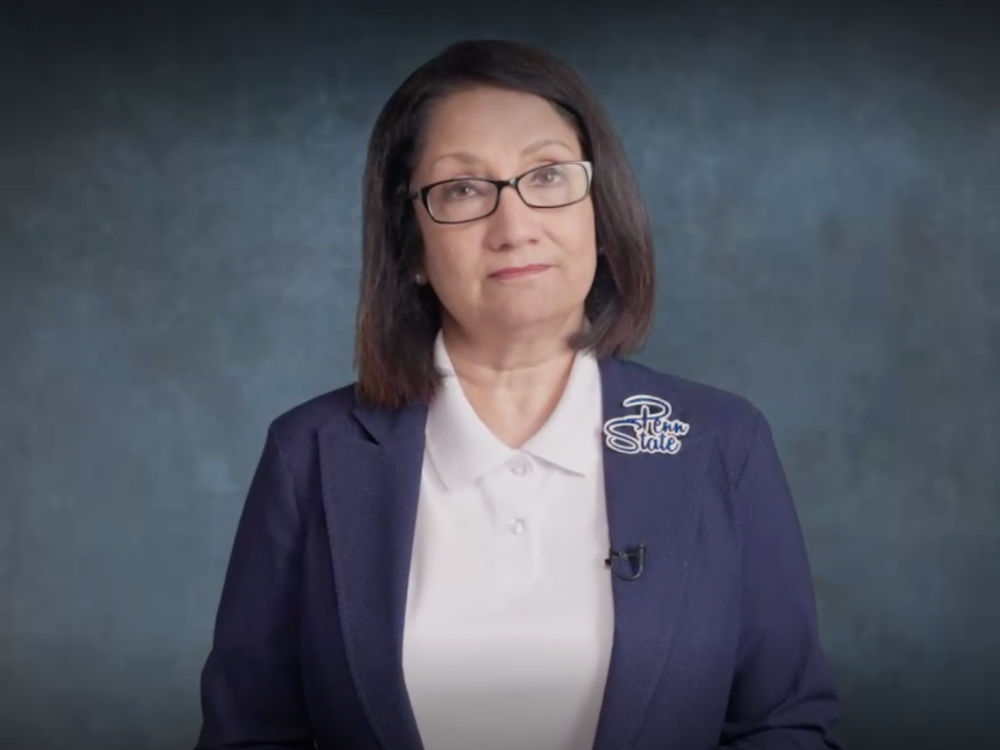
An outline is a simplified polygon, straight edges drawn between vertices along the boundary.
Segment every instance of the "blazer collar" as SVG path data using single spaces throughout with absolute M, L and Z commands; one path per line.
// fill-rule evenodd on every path
M 320 434 L 322 488 L 340 617 L 349 668 L 367 718 L 383 746 L 395 750 L 423 750 L 402 672 L 402 640 L 408 579 L 423 457 L 427 407 L 417 406 L 387 411 L 358 404 L 353 413 L 368 435 L 346 435 L 342 427 Z M 620 550 L 643 542 L 647 548 L 643 575 L 634 581 L 612 578 L 615 626 L 610 664 L 593 750 L 627 750 L 633 742 L 665 667 L 680 613 L 689 572 L 687 564 L 701 512 L 693 486 L 704 469 L 712 441 L 687 437 L 679 454 L 624 454 L 603 446 L 604 474 L 611 549 Z M 605 420 L 635 411 L 622 406 L 628 396 L 650 393 L 670 400 L 672 394 L 662 393 L 665 379 L 639 365 L 611 358 L 600 361 L 603 416 Z

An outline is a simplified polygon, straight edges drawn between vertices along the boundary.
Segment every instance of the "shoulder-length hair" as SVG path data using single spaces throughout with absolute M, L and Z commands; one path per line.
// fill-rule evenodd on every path
M 585 158 L 594 164 L 592 195 L 598 256 L 595 279 L 584 305 L 590 325 L 570 342 L 577 349 L 589 349 L 598 358 L 631 354 L 642 346 L 651 325 L 654 302 L 654 258 L 648 219 L 623 148 L 599 102 L 578 75 L 566 63 L 547 52 L 519 42 L 494 40 L 471 40 L 451 45 L 409 75 L 384 105 L 370 137 L 363 183 L 363 260 L 356 323 L 355 364 L 357 371 L 357 396 L 362 402 L 388 408 L 430 401 L 441 380 L 433 359 L 433 342 L 441 324 L 440 303 L 430 286 L 414 283 L 424 250 L 412 200 L 407 199 L 410 175 L 420 150 L 422 130 L 432 103 L 466 88 L 484 85 L 527 92 L 548 100 L 576 130 Z

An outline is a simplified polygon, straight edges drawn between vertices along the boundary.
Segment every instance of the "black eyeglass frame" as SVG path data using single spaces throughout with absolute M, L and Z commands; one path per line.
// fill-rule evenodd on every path
M 405 197 L 409 200 L 419 199 L 432 220 L 440 224 L 460 224 L 483 219 L 493 214 L 498 208 L 503 187 L 512 187 L 523 202 L 529 207 L 541 209 L 561 208 L 581 202 L 590 194 L 593 180 L 593 163 L 587 160 L 554 162 L 537 166 L 511 178 L 500 180 L 495 180 L 483 177 L 474 177 L 452 178 L 435 182 L 407 192 Z M 465 219 L 458 221 L 445 221 L 435 217 L 428 204 L 427 196 L 432 189 L 442 184 L 474 181 L 490 183 L 496 187 L 495 204 L 489 212 L 471 219 Z M 584 167 L 587 174 L 587 188 L 581 197 L 573 201 L 556 205 L 536 205 L 528 202 L 520 191 L 519 184 L 524 177 L 542 169 L 554 167 L 562 165 L 580 165 Z

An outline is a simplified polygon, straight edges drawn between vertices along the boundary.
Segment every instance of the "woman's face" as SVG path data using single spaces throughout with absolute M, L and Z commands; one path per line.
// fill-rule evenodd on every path
M 531 330 L 576 331 L 583 323 L 584 302 L 594 279 L 596 264 L 595 222 L 591 197 L 560 208 L 532 208 L 525 204 L 512 187 L 502 189 L 499 204 L 494 214 L 465 223 L 447 225 L 434 222 L 422 205 L 415 206 L 424 244 L 423 271 L 442 304 L 445 325 L 456 324 L 466 333 L 483 335 Z M 410 184 L 414 189 L 445 179 L 477 177 L 505 180 L 542 165 L 584 159 L 575 131 L 547 100 L 531 94 L 482 86 L 450 95 L 433 106 Z M 534 179 L 538 190 L 557 181 L 553 175 L 542 172 Z M 455 195 L 464 200 L 472 191 L 459 187 Z

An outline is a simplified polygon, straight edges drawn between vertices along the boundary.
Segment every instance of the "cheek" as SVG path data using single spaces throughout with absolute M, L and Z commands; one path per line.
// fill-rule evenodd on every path
M 584 215 L 567 227 L 564 233 L 564 246 L 568 248 L 568 254 L 579 274 L 592 277 L 596 269 L 597 260 L 596 235 L 593 225 L 592 215 Z
M 578 288 L 578 293 L 585 297 L 590 291 L 593 285 L 596 276 L 597 264 L 597 256 L 596 251 L 592 247 L 586 255 L 580 258 L 577 264 L 576 285 Z
M 421 216 L 419 222 L 423 251 L 422 265 L 427 273 L 432 276 L 440 272 L 442 268 L 448 268 L 449 244 L 445 228 L 433 222 L 425 217 Z
M 468 243 L 461 241 L 454 237 L 437 235 L 433 232 L 425 236 L 423 266 L 433 287 L 442 300 L 451 299 L 462 294 L 461 290 L 468 286 L 471 280 L 478 274 L 477 255 L 469 250 Z

